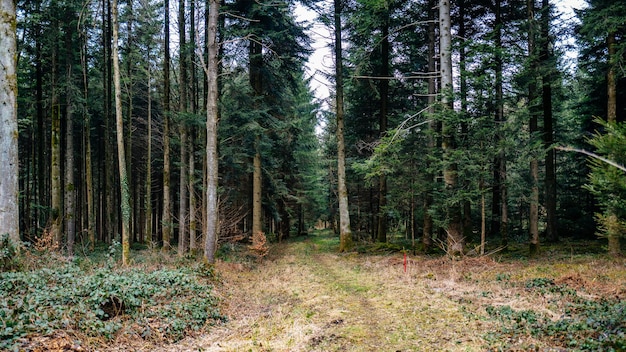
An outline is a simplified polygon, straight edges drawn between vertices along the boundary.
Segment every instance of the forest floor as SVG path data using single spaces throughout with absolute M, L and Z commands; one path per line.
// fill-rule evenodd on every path
M 432 351 L 541 350 L 547 351 L 612 349 L 620 351 L 626 347 L 626 260 L 608 260 L 597 253 L 590 253 L 589 246 L 561 243 L 557 251 L 544 250 L 540 260 L 531 260 L 506 254 L 456 260 L 440 256 L 408 256 L 406 263 L 402 252 L 337 254 L 338 239 L 326 233 L 317 233 L 271 246 L 269 255 L 260 261 L 227 256 L 217 266 L 220 278 L 216 290 L 221 299 L 221 312 L 228 317 L 228 322 L 215 326 L 205 335 L 185 339 L 175 344 L 161 347 L 160 351 Z

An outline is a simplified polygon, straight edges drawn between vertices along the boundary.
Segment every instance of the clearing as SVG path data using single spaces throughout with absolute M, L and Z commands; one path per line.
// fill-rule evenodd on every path
M 261 261 L 247 260 L 233 253 L 231 257 L 240 259 L 218 263 L 221 282 L 216 289 L 222 300 L 222 313 L 229 317 L 228 323 L 213 327 L 207 335 L 183 340 L 173 345 L 162 347 L 160 351 L 470 351 L 497 350 L 624 350 L 626 346 L 626 307 L 623 302 L 626 297 L 626 261 L 609 260 L 598 254 L 576 254 L 590 252 L 587 245 L 560 244 L 558 253 L 545 252 L 538 261 L 498 256 L 454 260 L 438 256 L 409 256 L 405 263 L 403 252 L 371 254 L 337 254 L 338 239 L 326 233 L 318 233 L 272 246 L 269 255 Z

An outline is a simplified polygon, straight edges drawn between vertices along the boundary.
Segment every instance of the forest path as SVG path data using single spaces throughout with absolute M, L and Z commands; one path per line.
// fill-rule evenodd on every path
M 221 262 L 218 267 L 223 282 L 218 291 L 222 294 L 224 312 L 230 319 L 224 325 L 212 328 L 209 334 L 196 339 L 188 339 L 167 347 L 164 351 L 198 350 L 207 351 L 472 351 L 483 350 L 480 330 L 487 328 L 461 312 L 461 305 L 428 286 L 428 277 L 419 273 L 418 263 L 410 262 L 405 273 L 402 255 L 380 256 L 335 253 L 338 245 L 336 238 L 313 235 L 273 246 L 269 257 L 250 270 L 239 264 Z

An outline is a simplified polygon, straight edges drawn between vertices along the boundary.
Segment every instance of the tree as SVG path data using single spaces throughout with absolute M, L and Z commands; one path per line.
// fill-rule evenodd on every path
M 164 113 L 163 122 L 163 200 L 162 223 L 162 232 L 163 250 L 168 250 L 171 248 L 172 220 L 171 189 L 170 188 L 171 181 L 170 142 L 170 73 L 170 33 L 169 0 L 164 0 L 164 7 L 165 16 L 164 25 L 164 55 L 163 82 L 163 109 Z
M 218 52 L 219 44 L 217 41 L 218 21 L 220 0 L 210 0 L 208 24 L 208 40 L 206 45 L 208 46 L 208 56 L 206 65 L 207 87 L 207 118 L 206 125 L 207 141 L 206 147 L 207 169 L 207 184 L 206 193 L 207 202 L 206 206 L 207 210 L 206 233 L 204 248 L 204 258 L 207 263 L 213 264 L 215 261 L 215 254 L 217 245 L 219 216 L 218 199 L 218 157 L 217 150 L 218 104 L 219 100 L 218 91 Z
M 530 75 L 528 84 L 529 120 L 529 131 L 532 137 L 539 131 L 538 124 L 538 112 L 536 107 L 537 91 L 537 83 L 535 77 L 538 65 L 536 53 L 536 44 L 535 39 L 536 33 L 535 10 L 535 0 L 527 0 L 528 41 L 528 50 L 530 71 Z M 532 257 L 538 253 L 540 240 L 539 235 L 539 163 L 537 157 L 532 157 L 530 164 L 531 186 L 531 195 L 529 209 L 529 223 L 530 245 L 529 251 Z
M 0 235 L 8 234 L 9 238 L 15 245 L 19 246 L 20 242 L 19 228 L 18 175 L 19 171 L 18 156 L 17 96 L 17 66 L 16 23 L 16 8 L 14 0 L 1 0 L 0 5 L 0 45 L 3 49 L 0 53 L 0 101 L 4 102 L 0 106 L 0 167 L 3 175 L 0 180 Z
M 334 0 L 334 10 L 335 56 L 336 110 L 336 117 L 337 129 L 336 133 L 337 143 L 337 157 L 338 163 L 337 170 L 338 194 L 340 225 L 339 224 L 340 236 L 340 251 L 345 251 L 350 250 L 353 245 L 352 234 L 350 226 L 350 219 L 348 201 L 348 193 L 346 185 L 346 177 L 344 127 L 343 92 L 343 81 L 342 38 L 341 33 L 342 29 L 341 18 L 342 0 Z
M 549 0 L 542 0 L 541 18 L 540 25 L 541 39 L 539 51 L 539 55 L 542 67 L 542 84 L 543 132 L 544 146 L 547 150 L 545 158 L 545 178 L 544 182 L 545 192 L 546 224 L 546 237 L 548 241 L 554 242 L 558 240 L 557 225 L 557 203 L 555 151 L 552 147 L 554 140 L 554 127 L 552 97 L 553 72 L 552 56 L 550 49 L 551 44 L 550 33 L 551 9 Z
M 452 68 L 452 46 L 451 29 L 450 4 L 449 0 L 440 0 L 439 7 L 440 43 L 440 53 L 442 97 L 442 113 L 444 116 L 442 124 L 442 146 L 444 162 L 444 166 L 443 175 L 446 191 L 452 194 L 455 192 L 458 185 L 456 165 L 452 157 L 454 152 L 456 127 L 454 121 L 450 116 L 454 114 L 452 97 L 453 91 Z M 447 234 L 447 253 L 452 255 L 464 252 L 465 240 L 463 233 L 461 213 L 460 207 L 457 200 L 453 200 L 447 210 L 448 214 L 447 219 L 448 222 L 446 230 Z
M 118 33 L 119 29 L 118 16 L 118 5 L 117 0 L 113 0 L 112 4 L 113 36 L 112 50 L 113 60 L 113 68 L 115 104 L 116 128 L 118 165 L 120 181 L 120 186 L 122 225 L 122 261 L 123 265 L 128 265 L 130 250 L 130 224 L 131 210 L 130 203 L 129 182 L 127 174 L 124 140 L 124 129 L 123 122 L 121 88 L 120 75 Z

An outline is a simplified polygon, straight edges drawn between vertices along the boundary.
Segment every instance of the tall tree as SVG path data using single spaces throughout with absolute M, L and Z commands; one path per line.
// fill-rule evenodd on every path
M 117 145 L 118 166 L 120 182 L 120 186 L 122 225 L 122 259 L 123 265 L 128 265 L 130 252 L 130 220 L 131 215 L 129 181 L 127 176 L 124 140 L 124 128 L 123 121 L 120 71 L 119 56 L 119 46 L 118 41 L 119 33 L 118 12 L 118 5 L 117 0 L 113 0 L 112 5 L 112 19 L 113 33 L 112 44 L 113 66 L 115 105 Z
M 536 75 L 538 64 L 537 60 L 536 43 L 535 37 L 537 32 L 536 30 L 535 11 L 535 0 L 526 0 L 527 12 L 528 34 L 529 76 L 528 83 L 529 129 L 531 141 L 539 131 L 538 124 L 538 117 L 539 113 L 536 102 L 537 98 L 537 86 Z M 537 156 L 533 156 L 530 162 L 531 188 L 531 195 L 529 209 L 529 218 L 530 252 L 531 256 L 536 255 L 539 250 L 539 245 L 540 241 L 539 236 L 539 164 Z
M 430 116 L 434 116 L 436 99 L 437 86 L 436 71 L 436 53 L 435 49 L 436 45 L 436 24 L 435 19 L 436 15 L 434 10 L 435 6 L 435 0 L 428 0 L 428 24 L 427 30 L 428 42 L 427 46 L 428 58 L 427 64 L 429 77 L 428 76 L 427 107 L 427 111 Z M 423 224 L 422 241 L 425 251 L 429 251 L 432 246 L 433 238 L 433 219 L 430 211 L 433 204 L 433 198 L 431 190 L 427 188 L 424 193 L 423 210 Z M 429 152 L 435 152 L 436 144 L 435 133 L 437 129 L 437 120 L 431 119 L 429 123 L 429 133 L 426 147 Z M 426 166 L 427 173 L 426 176 L 427 182 L 432 183 L 435 181 L 435 176 L 430 170 L 430 164 Z
M 348 193 L 346 183 L 346 162 L 344 132 L 344 113 L 343 90 L 343 71 L 342 48 L 342 25 L 341 21 L 342 5 L 342 0 L 334 0 L 334 28 L 335 40 L 334 44 L 335 56 L 335 73 L 336 117 L 337 129 L 336 133 L 337 143 L 337 157 L 338 163 L 337 176 L 338 188 L 340 244 L 339 251 L 346 251 L 351 249 L 353 245 L 352 233 L 350 226 L 350 218 L 348 202 Z
M 544 183 L 545 191 L 546 224 L 546 236 L 547 240 L 553 242 L 558 240 L 557 225 L 557 213 L 556 167 L 555 163 L 556 153 L 553 147 L 554 141 L 554 128 L 552 99 L 553 69 L 552 56 L 550 51 L 551 43 L 550 35 L 551 9 L 549 0 L 542 0 L 541 19 L 540 23 L 541 39 L 539 51 L 540 58 L 542 65 L 542 96 L 543 118 L 543 130 L 544 146 L 547 150 L 545 158 L 545 179 Z
M 186 122 L 188 109 L 188 87 L 189 83 L 188 76 L 188 55 L 186 25 L 186 15 L 185 17 L 186 4 L 186 0 L 179 0 L 179 14 L 178 18 L 179 38 L 179 67 L 180 71 L 179 80 L 179 117 L 180 156 L 179 185 L 178 239 L 178 254 L 182 256 L 187 252 L 188 246 L 188 233 L 187 229 L 188 219 L 188 200 L 187 196 L 188 186 L 187 178 L 188 168 L 187 164 L 188 138 Z
M 454 195 L 458 186 L 457 173 L 455 162 L 453 158 L 455 146 L 455 138 L 456 128 L 454 120 L 451 116 L 454 115 L 453 106 L 452 51 L 451 21 L 450 12 L 450 0 L 440 0 L 439 7 L 440 51 L 440 68 L 441 76 L 443 120 L 442 127 L 442 148 L 444 155 L 444 165 L 443 176 L 446 189 L 450 195 Z M 457 200 L 453 200 L 447 210 L 447 250 L 449 254 L 454 255 L 459 253 L 463 253 L 465 244 L 462 225 L 461 210 Z
M 495 54 L 495 100 L 496 105 L 495 120 L 499 132 L 497 136 L 499 140 L 503 139 L 502 132 L 502 127 L 505 123 L 504 107 L 503 76 L 503 60 L 502 31 L 503 24 L 501 0 L 495 0 L 495 20 L 494 24 L 496 53 Z M 499 228 L 503 246 L 508 246 L 508 211 L 506 154 L 504 145 L 498 145 L 499 150 L 494 168 L 496 169 L 496 187 L 500 190 L 498 192 L 499 200 L 493 203 L 499 204 L 498 214 L 500 215 L 499 224 Z
M 170 19 L 169 10 L 170 12 L 169 0 L 165 0 L 164 3 L 164 63 L 163 74 L 163 133 L 163 200 L 162 223 L 162 232 L 163 250 L 167 250 L 171 248 L 172 220 L 172 215 L 171 192 L 170 187 L 171 183 L 170 140 L 170 53 Z
M 18 175 L 19 171 L 18 158 L 17 96 L 17 63 L 16 26 L 16 6 L 14 0 L 1 0 L 0 5 L 0 47 L 4 49 L 0 53 L 0 101 L 4 102 L 0 106 L 0 166 L 3 175 L 0 179 L 0 235 L 7 234 L 12 242 L 18 247 L 20 242 L 19 228 Z
M 215 254 L 217 245 L 219 216 L 218 201 L 218 158 L 217 149 L 218 105 L 219 101 L 218 90 L 218 50 L 219 44 L 217 41 L 218 21 L 220 0 L 210 0 L 210 4 L 208 16 L 208 33 L 207 38 L 208 54 L 206 66 L 207 86 L 207 112 L 206 131 L 207 135 L 206 146 L 207 170 L 206 207 L 207 209 L 206 234 L 204 246 L 204 257 L 205 261 L 211 264 L 215 262 Z

